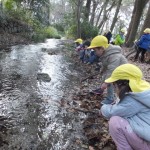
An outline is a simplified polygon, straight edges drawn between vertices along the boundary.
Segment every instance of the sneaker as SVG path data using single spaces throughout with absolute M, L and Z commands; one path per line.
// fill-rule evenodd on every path
M 93 90 L 89 93 L 99 95 L 103 94 L 103 91 L 100 87 L 99 89 Z
M 105 100 L 101 101 L 101 104 L 112 104 L 114 102 L 112 100 L 104 99 Z

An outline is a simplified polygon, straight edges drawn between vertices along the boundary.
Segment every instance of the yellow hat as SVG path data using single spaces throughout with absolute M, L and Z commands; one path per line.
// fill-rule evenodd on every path
M 82 44 L 83 40 L 80 38 L 75 41 L 73 42 L 79 42 L 77 43 Z
M 142 32 L 146 33 L 150 33 L 150 28 L 147 28 Z
M 109 46 L 108 41 L 106 37 L 101 35 L 99 35 L 94 38 L 93 39 L 91 42 L 91 45 L 87 48 L 90 49 L 98 47 L 102 47 L 107 48 Z
M 124 33 L 126 32 L 126 31 L 123 27 L 120 31 Z
M 143 75 L 140 69 L 136 66 L 132 64 L 123 64 L 118 67 L 112 72 L 111 77 L 105 80 L 106 83 L 110 83 L 114 82 L 118 80 L 129 80 L 129 85 L 132 91 L 135 92 L 140 92 L 150 89 L 150 84 L 144 80 L 142 80 Z

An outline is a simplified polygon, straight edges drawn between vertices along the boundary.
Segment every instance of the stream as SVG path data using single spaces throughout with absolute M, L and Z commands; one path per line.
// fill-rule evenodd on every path
M 28 45 L 21 45 L 13 46 L 9 52 L 5 51 L 0 51 L 0 121 L 0 150 L 80 150 L 85 149 L 75 144 L 77 139 L 80 140 L 85 138 L 83 134 L 82 127 L 81 118 L 85 116 L 79 114 L 81 113 L 76 114 L 69 112 L 63 107 L 61 107 L 61 103 L 66 99 L 70 99 L 73 92 L 79 85 L 78 75 L 78 71 L 73 68 L 75 68 L 70 58 L 61 51 L 62 45 L 60 44 L 61 40 L 52 39 L 48 39 L 45 43 L 41 43 Z

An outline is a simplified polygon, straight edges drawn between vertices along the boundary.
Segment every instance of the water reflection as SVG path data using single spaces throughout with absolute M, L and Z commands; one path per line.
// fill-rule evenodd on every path
M 14 150 L 24 149 L 30 149 L 37 150 L 35 149 L 48 150 L 59 150 L 67 148 L 72 146 L 71 144 L 76 136 L 81 136 L 81 127 L 79 118 L 72 113 L 68 113 L 65 109 L 60 107 L 60 100 L 69 93 L 74 85 L 77 84 L 76 78 L 72 78 L 73 74 L 77 76 L 77 72 L 73 68 L 71 62 L 66 59 L 61 53 L 61 49 L 56 46 L 59 42 L 59 40 L 53 40 L 48 40 L 44 43 L 41 43 L 33 45 L 25 45 L 27 46 L 20 45 L 13 47 L 10 53 L 1 52 L 0 63 L 0 68 L 2 68 L 0 74 L 1 79 L 0 88 L 1 91 L 0 96 L 0 116 L 6 117 L 7 122 L 6 131 L 4 134 L 1 130 L 0 139 L 4 143 L 0 145 L 0 149 Z M 49 82 L 37 81 L 37 73 L 45 73 L 49 75 L 52 81 Z M 47 51 L 42 51 L 43 48 L 51 50 L 57 53 L 54 55 L 49 55 Z

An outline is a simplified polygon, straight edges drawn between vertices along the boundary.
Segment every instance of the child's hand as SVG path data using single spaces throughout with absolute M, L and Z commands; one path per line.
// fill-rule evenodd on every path
M 102 91 L 103 90 L 106 89 L 108 84 L 107 83 L 103 83 L 101 86 Z
M 102 116 L 101 110 L 99 110 L 99 116 Z

